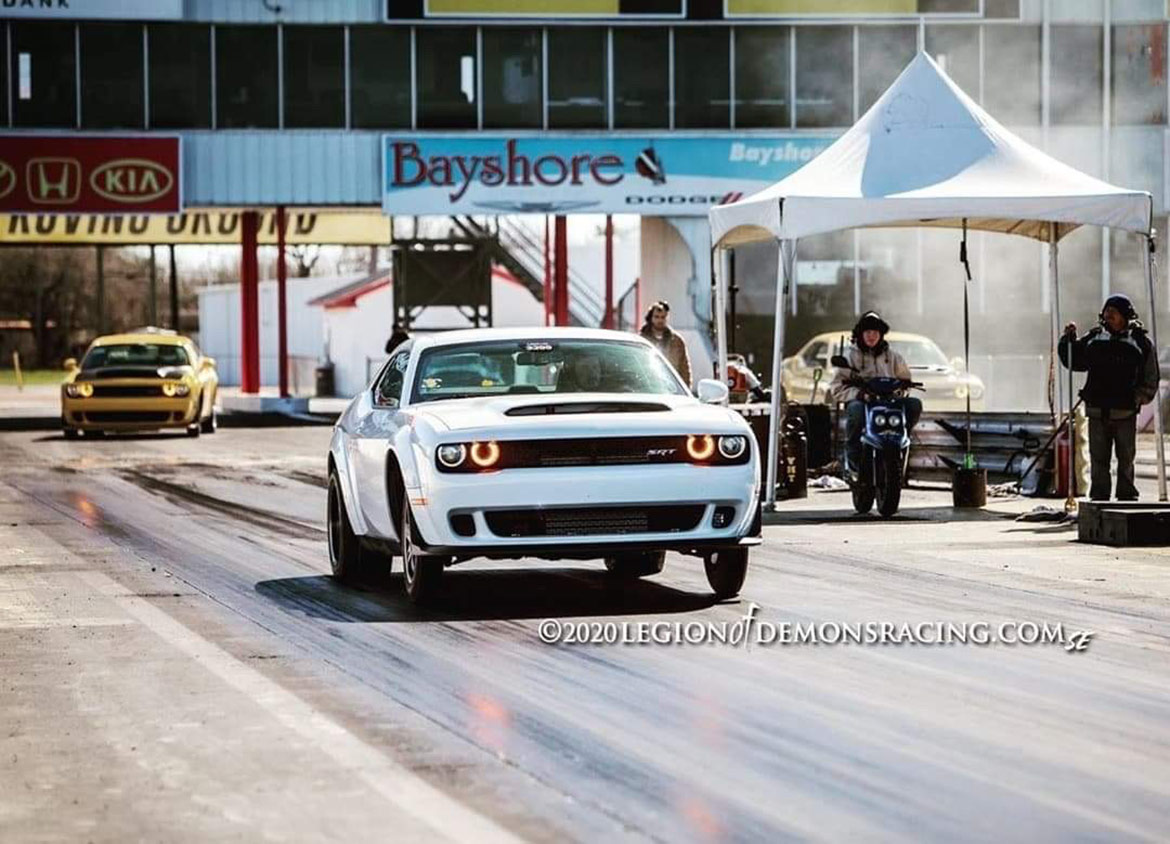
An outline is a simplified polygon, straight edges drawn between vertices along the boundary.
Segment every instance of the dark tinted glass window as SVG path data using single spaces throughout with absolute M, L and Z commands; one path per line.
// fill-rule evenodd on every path
M 979 101 L 979 27 L 967 25 L 941 25 L 926 27 L 926 50 L 951 79 L 974 100 Z
M 144 124 L 143 27 L 139 24 L 109 23 L 85 23 L 80 26 L 80 48 L 82 91 L 82 126 L 89 128 L 141 128 Z
M 604 128 L 608 125 L 607 102 L 607 45 L 606 30 L 599 28 L 564 28 L 548 30 L 548 115 L 550 128 Z
M 291 128 L 306 127 L 343 127 L 345 119 L 344 84 L 344 30 L 340 27 L 316 26 L 287 26 L 283 29 L 284 39 L 283 59 L 284 69 L 284 125 Z
M 614 68 L 614 119 L 616 128 L 660 128 L 669 126 L 669 31 L 665 29 L 645 27 L 613 30 Z
M 1050 119 L 1053 124 L 1100 124 L 1102 111 L 1103 47 L 1103 27 L 1090 25 L 1052 25 L 1051 30 L 1051 63 Z
M 735 35 L 735 63 L 736 127 L 789 127 L 790 29 L 786 27 L 760 27 L 756 28 L 737 28 Z
M 217 26 L 216 31 L 216 103 L 218 128 L 245 128 L 249 127 L 274 128 L 278 125 L 277 56 L 277 31 L 275 27 L 248 26 Z
M 354 128 L 405 128 L 411 125 L 410 56 L 410 29 L 405 27 L 363 26 L 350 29 L 350 52 L 351 120 Z
M 202 128 L 211 126 L 210 27 L 181 24 L 149 25 L 149 56 L 150 124 L 152 128 Z
M 796 27 L 796 121 L 798 127 L 844 127 L 853 123 L 852 69 L 852 31 L 850 27 L 811 27 Z
M 1027 25 L 985 26 L 984 47 L 984 105 L 994 118 L 1008 125 L 1039 125 L 1041 118 L 1041 27 Z
M 433 27 L 417 29 L 418 117 L 419 128 L 475 128 L 477 124 L 476 32 L 469 28 Z
M 675 126 L 681 128 L 728 128 L 730 124 L 730 50 L 728 29 L 721 27 L 690 27 L 675 29 Z
M 538 29 L 509 29 L 485 28 L 482 35 L 483 49 L 484 128 L 540 128 L 543 124 L 541 94 L 542 34 Z
M 1167 84 L 1166 66 L 1167 59 L 1165 23 L 1115 26 L 1112 35 L 1112 100 L 1113 122 L 1120 124 L 1162 124 L 1166 122 Z
M 10 83 L 12 87 L 13 121 L 16 126 L 71 127 L 76 126 L 76 78 L 74 25 L 66 23 L 12 23 L 11 29 Z
M 915 56 L 917 48 L 917 32 L 914 26 L 869 26 L 859 28 L 859 113 L 865 113 L 897 77 Z

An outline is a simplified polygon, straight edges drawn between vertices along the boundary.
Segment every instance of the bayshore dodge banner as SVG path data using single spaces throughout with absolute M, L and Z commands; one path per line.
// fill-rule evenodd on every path
M 828 146 L 837 136 L 795 134 L 760 136 L 747 135 L 643 137 L 619 135 L 545 134 L 540 136 L 430 135 L 384 135 L 383 208 L 389 214 L 503 213 L 508 214 L 625 213 L 649 215 L 702 216 L 714 205 L 735 201 L 789 175 Z
M 21 213 L 52 213 L 56 212 L 126 214 L 175 213 L 181 210 L 180 141 L 177 136 L 39 135 L 22 134 L 0 135 L 0 212 Z

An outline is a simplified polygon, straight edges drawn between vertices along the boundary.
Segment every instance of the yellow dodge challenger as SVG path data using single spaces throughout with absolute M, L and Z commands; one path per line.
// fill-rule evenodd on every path
M 217 427 L 215 404 L 218 380 L 214 359 L 202 355 L 190 339 L 171 332 L 142 332 L 98 337 L 88 348 L 80 364 L 71 358 L 65 362 L 66 375 L 61 392 L 63 432 L 66 438 L 76 438 L 82 431 L 88 436 L 101 436 L 108 432 L 182 428 L 192 437 L 215 432 Z

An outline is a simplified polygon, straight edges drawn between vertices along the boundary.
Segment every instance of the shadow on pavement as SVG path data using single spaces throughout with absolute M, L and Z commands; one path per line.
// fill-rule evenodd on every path
M 829 509 L 781 510 L 765 517 L 765 525 L 803 524 L 814 523 L 841 523 L 956 522 L 997 521 L 1014 519 L 1016 514 L 984 509 L 955 508 L 950 506 L 912 507 L 902 509 L 891 518 L 884 518 L 874 510 L 864 515 L 857 514 L 853 509 Z
M 256 592 L 290 611 L 338 622 L 380 623 L 455 620 L 491 620 L 683 613 L 704 609 L 719 602 L 713 594 L 685 592 L 650 580 L 623 582 L 612 580 L 605 571 L 566 569 L 462 571 L 454 570 L 445 573 L 441 594 L 431 608 L 414 607 L 404 593 L 400 573 L 365 587 L 348 587 L 324 575 L 269 580 L 256 583 Z

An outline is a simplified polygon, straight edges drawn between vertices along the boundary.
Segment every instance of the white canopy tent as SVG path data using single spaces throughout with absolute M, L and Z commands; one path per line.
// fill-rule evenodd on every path
M 1152 198 L 1148 192 L 1118 188 L 1059 162 L 1008 131 L 961 90 L 926 53 L 919 53 L 875 104 L 845 134 L 794 174 L 759 192 L 734 203 L 715 207 L 708 213 L 715 255 L 717 337 L 720 372 L 727 372 L 726 304 L 730 246 L 773 240 L 779 248 L 773 366 L 772 420 L 779 419 L 786 292 L 795 297 L 794 269 L 797 241 L 803 237 L 851 228 L 925 226 L 974 229 L 1020 235 L 1049 242 L 1053 296 L 1053 331 L 1060 332 L 1057 241 L 1082 224 L 1102 226 L 1143 234 L 1151 338 L 1157 348 L 1153 275 Z M 777 424 L 770 425 L 766 502 L 774 503 L 777 456 Z M 1167 500 L 1160 394 L 1156 406 L 1159 494 Z

